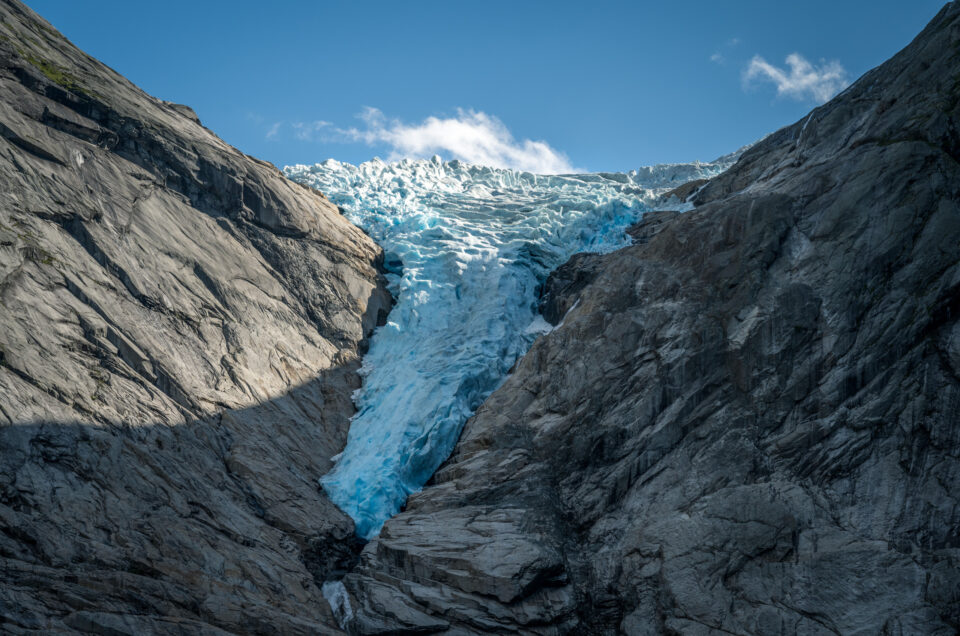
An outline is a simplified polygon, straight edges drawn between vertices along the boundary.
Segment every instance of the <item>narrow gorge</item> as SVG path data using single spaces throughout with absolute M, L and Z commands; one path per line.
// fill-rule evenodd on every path
M 960 3 L 949 2 L 908 47 L 799 121 L 715 162 L 660 165 L 624 173 L 542 175 L 439 159 L 273 166 L 226 145 L 186 106 L 155 99 L 77 48 L 19 0 L 0 0 L 0 570 L 0 632 L 14 634 L 633 634 L 956 634 L 960 624 Z

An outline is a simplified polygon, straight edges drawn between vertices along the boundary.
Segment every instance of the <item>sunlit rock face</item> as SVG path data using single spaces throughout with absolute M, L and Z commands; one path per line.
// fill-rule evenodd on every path
M 381 250 L 322 196 L 285 178 L 274 166 L 248 157 L 203 127 L 191 108 L 153 98 L 76 47 L 22 3 L 0 1 L 0 633 L 224 634 L 229 633 L 330 634 L 337 626 L 322 593 L 324 580 L 350 559 L 354 523 L 315 486 L 346 439 L 365 341 L 392 302 L 377 268 Z
M 358 535 L 368 538 L 377 533 L 385 520 L 400 510 L 408 495 L 420 488 L 452 450 L 464 422 L 497 386 L 538 335 L 551 327 L 537 313 L 538 290 L 549 272 L 578 251 L 607 252 L 630 244 L 625 228 L 636 221 L 660 194 L 681 184 L 720 173 L 729 161 L 653 166 L 623 174 L 548 176 L 433 159 L 387 163 L 377 160 L 355 166 L 331 160 L 312 166 L 287 167 L 286 176 L 321 190 L 386 250 L 386 269 L 397 303 L 386 325 L 376 333 L 362 370 L 365 382 L 354 398 L 359 410 L 351 425 L 347 447 L 321 483 L 331 498 L 356 521 Z

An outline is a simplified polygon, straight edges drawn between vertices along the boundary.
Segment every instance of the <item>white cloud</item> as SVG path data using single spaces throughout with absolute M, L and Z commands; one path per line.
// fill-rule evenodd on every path
M 313 141 L 316 134 L 333 125 L 329 121 L 318 120 L 311 122 L 296 122 L 292 124 L 294 131 L 294 135 L 298 140 L 305 141 Z
M 736 36 L 725 41 L 710 57 L 710 61 L 722 66 L 726 65 L 727 61 L 727 55 L 723 52 L 725 51 L 729 52 L 739 46 L 741 40 Z
M 846 71 L 838 61 L 821 61 L 820 66 L 814 66 L 798 53 L 794 53 L 785 58 L 789 71 L 772 65 L 759 55 L 753 57 L 743 75 L 744 86 L 758 79 L 772 81 L 777 87 L 777 95 L 803 100 L 811 99 L 821 103 L 825 102 L 849 85 Z
M 274 122 L 269 128 L 266 133 L 265 138 L 269 140 L 276 138 L 277 135 L 282 124 L 282 122 Z
M 361 141 L 369 145 L 386 144 L 391 148 L 389 162 L 405 158 L 427 158 L 435 154 L 440 154 L 469 163 L 528 171 L 543 174 L 575 172 L 565 154 L 554 149 L 544 141 L 516 140 L 504 124 L 497 118 L 482 112 L 458 109 L 456 117 L 441 118 L 430 116 L 418 124 L 408 124 L 395 119 L 389 120 L 376 108 L 367 108 L 360 116 L 367 126 L 363 129 L 352 128 L 338 131 L 345 138 L 352 141 Z

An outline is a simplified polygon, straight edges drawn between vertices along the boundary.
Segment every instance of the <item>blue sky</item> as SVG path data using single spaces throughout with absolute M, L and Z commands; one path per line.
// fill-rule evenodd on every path
M 713 159 L 797 119 L 828 96 L 904 47 L 946 2 L 942 0 L 657 2 L 560 1 L 333 2 L 169 0 L 163 2 L 27 0 L 30 5 L 75 43 L 156 96 L 193 106 L 206 126 L 243 151 L 278 164 L 313 163 L 330 157 L 354 163 L 377 157 L 434 155 L 545 171 L 620 171 L 654 163 Z

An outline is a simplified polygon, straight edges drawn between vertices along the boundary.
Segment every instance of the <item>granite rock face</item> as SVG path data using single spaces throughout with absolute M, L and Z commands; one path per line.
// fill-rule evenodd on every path
M 636 245 L 605 256 L 577 257 L 547 283 L 544 309 L 560 326 L 537 341 L 506 381 L 467 424 L 451 459 L 363 551 L 357 568 L 343 579 L 354 615 L 345 624 L 355 633 L 705 634 L 954 634 L 960 627 L 960 53 L 960 5 L 951 2 L 910 46 L 824 106 L 752 147 L 733 168 L 696 191 L 692 212 L 653 215 L 635 229 Z
M 154 99 L 80 51 L 18 1 L 0 1 L 0 482 L 0 633 L 328 633 L 337 629 L 319 584 L 353 559 L 353 524 L 318 490 L 316 481 L 345 442 L 360 351 L 391 303 L 378 268 L 381 250 L 319 193 L 286 180 L 274 166 L 243 155 L 206 130 L 190 108 Z

